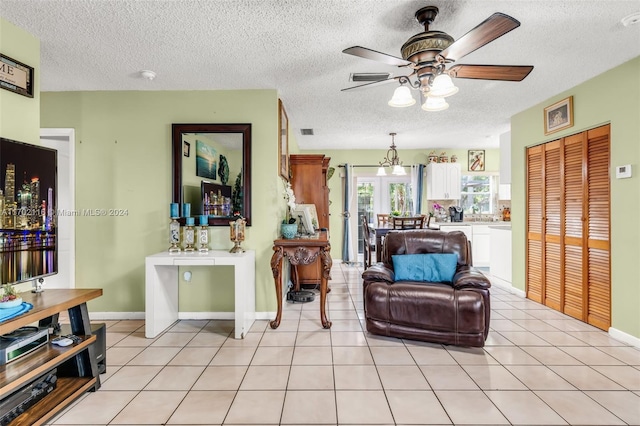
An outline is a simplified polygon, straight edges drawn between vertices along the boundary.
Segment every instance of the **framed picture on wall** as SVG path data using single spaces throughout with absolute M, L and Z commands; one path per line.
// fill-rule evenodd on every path
M 471 171 L 477 172 L 481 171 L 485 171 L 485 150 L 468 150 L 468 170 Z
M 545 108 L 544 109 L 544 131 L 545 135 L 553 133 L 573 126 L 573 97 L 570 96 Z
M 279 173 L 282 178 L 288 181 L 289 179 L 289 164 L 288 141 L 288 120 L 282 101 L 279 99 L 279 112 L 278 116 L 279 126 L 278 148 L 279 164 Z

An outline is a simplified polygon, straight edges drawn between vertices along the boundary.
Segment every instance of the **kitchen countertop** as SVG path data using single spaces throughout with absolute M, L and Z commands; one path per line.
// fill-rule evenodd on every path
M 511 230 L 511 226 L 510 222 L 506 222 L 502 224 L 489 225 L 490 230 L 491 229 L 502 230 Z
M 464 226 L 483 225 L 498 226 L 507 227 L 511 228 L 511 222 L 499 221 L 466 221 L 462 222 L 436 222 L 432 225 L 443 226 Z

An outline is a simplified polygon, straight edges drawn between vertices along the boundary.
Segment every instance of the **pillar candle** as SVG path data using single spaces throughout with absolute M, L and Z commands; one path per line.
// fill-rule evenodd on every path
M 199 218 L 199 224 L 202 226 L 207 226 L 208 224 L 208 215 L 200 215 Z
M 177 203 L 171 203 L 170 206 L 170 217 L 172 218 L 176 218 L 180 217 L 179 212 L 179 204 Z
M 192 217 L 186 217 L 186 225 L 189 226 L 193 226 L 195 221 L 196 220 Z
M 189 203 L 183 203 L 182 208 L 182 216 L 187 218 L 191 216 L 191 204 Z

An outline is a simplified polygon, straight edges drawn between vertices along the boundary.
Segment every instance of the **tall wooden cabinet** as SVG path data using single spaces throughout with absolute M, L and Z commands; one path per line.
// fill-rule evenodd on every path
M 315 204 L 318 217 L 318 223 L 319 227 L 329 229 L 329 189 L 327 185 L 327 171 L 329 167 L 330 158 L 320 154 L 311 154 L 307 155 L 290 155 L 290 162 L 291 178 L 290 182 L 295 195 L 297 204 Z M 310 265 L 300 266 L 297 269 L 299 284 L 308 284 L 319 285 L 321 276 L 320 261 Z
M 610 296 L 610 187 L 609 173 L 610 126 L 606 125 L 527 149 L 526 203 L 527 213 L 526 264 L 527 286 L 527 297 L 602 329 L 608 329 L 611 323 Z

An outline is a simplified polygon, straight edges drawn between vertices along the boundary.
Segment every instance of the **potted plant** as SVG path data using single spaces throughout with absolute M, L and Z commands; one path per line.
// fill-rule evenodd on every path
M 13 286 L 9 284 L 4 284 L 2 287 L 2 296 L 0 299 L 0 308 L 10 308 L 18 306 L 22 304 L 22 298 L 18 294 Z

